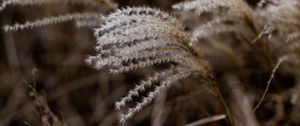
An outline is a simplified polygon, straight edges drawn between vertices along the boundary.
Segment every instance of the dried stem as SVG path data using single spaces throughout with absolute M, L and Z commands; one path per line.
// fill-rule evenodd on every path
M 288 59 L 288 57 L 286 56 L 282 57 L 278 60 L 278 61 L 276 65 L 272 71 L 272 73 L 267 83 L 267 85 L 261 98 L 258 103 L 255 107 L 253 111 L 253 112 L 257 112 L 256 111 L 260 106 L 265 98 L 266 94 L 267 94 L 271 83 L 274 77 L 277 70 L 282 63 Z
M 226 118 L 226 115 L 222 114 L 218 114 L 220 115 L 216 115 L 202 119 L 189 124 L 184 125 L 187 126 L 195 126 L 202 125 L 212 122 L 218 121 Z

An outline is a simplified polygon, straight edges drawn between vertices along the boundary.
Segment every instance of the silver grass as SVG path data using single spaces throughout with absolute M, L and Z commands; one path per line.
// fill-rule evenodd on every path
M 23 24 L 21 24 L 17 23 L 11 26 L 10 25 L 6 25 L 3 27 L 4 31 L 9 32 L 13 31 L 17 31 L 27 29 L 32 29 L 37 27 L 46 26 L 52 24 L 56 24 L 70 21 L 74 20 L 78 21 L 83 20 L 95 20 L 97 19 L 102 15 L 97 12 L 89 12 L 85 13 L 80 13 L 70 14 L 62 15 L 55 17 L 51 17 L 38 20 L 34 21 L 28 21 Z
M 222 33 L 234 32 L 243 36 L 249 41 L 256 37 L 256 33 L 260 31 L 260 30 L 257 23 L 255 22 L 254 18 L 253 11 L 245 1 L 241 0 L 190 0 L 177 4 L 176 3 L 173 7 L 174 9 L 180 11 L 189 11 L 194 10 L 196 14 L 200 14 L 206 12 L 213 12 L 216 14 L 214 18 L 210 21 L 201 25 L 193 30 L 193 36 L 192 36 L 194 40 L 197 39 L 215 35 Z M 217 8 L 226 8 L 225 10 L 221 10 Z M 252 24 L 249 24 L 249 19 Z M 193 6 L 188 6 L 191 5 Z
M 245 6 L 246 4 L 247 3 L 242 0 L 189 0 L 173 5 L 173 9 L 180 11 L 192 11 L 197 14 L 200 15 L 203 13 L 208 13 L 206 12 L 213 13 L 230 13 L 230 15 L 235 15 L 241 13 L 245 13 L 250 8 L 247 6 Z
M 149 96 L 144 97 L 142 101 L 136 104 L 136 106 L 132 108 L 129 108 L 128 112 L 120 115 L 120 122 L 122 123 L 126 122 L 126 120 L 130 119 L 134 114 L 138 112 L 145 106 L 151 102 L 155 97 L 156 96 L 160 93 L 164 91 L 168 88 L 176 81 L 184 79 L 192 75 L 193 72 L 189 71 L 191 70 L 186 70 L 186 68 L 181 69 L 182 68 L 178 68 L 180 67 L 173 69 L 173 73 L 170 74 L 172 75 L 167 76 L 167 78 L 166 79 L 162 79 L 160 82 L 161 85 L 159 86 L 155 86 L 155 87 L 154 91 L 151 92 L 147 95 Z M 138 95 L 138 92 L 135 92 L 137 93 L 132 95 Z M 130 94 L 133 92 L 131 91 L 128 93 Z
M 93 11 L 95 12 L 79 12 L 75 13 L 56 16 L 52 16 L 41 19 L 40 19 L 33 21 L 28 21 L 22 24 L 18 23 L 11 25 L 5 25 L 2 29 L 7 32 L 12 31 L 16 31 L 20 30 L 36 28 L 37 27 L 66 22 L 74 20 L 75 22 L 76 20 L 76 26 L 79 27 L 91 27 L 93 28 L 99 26 L 99 19 L 101 16 L 103 11 L 112 10 L 117 8 L 117 4 L 109 0 L 101 0 L 97 1 L 89 0 L 3 0 L 1 3 L 0 8 L 0 12 L 4 10 L 7 6 L 14 5 L 29 6 L 40 5 L 61 4 L 65 5 L 65 6 L 69 4 L 77 4 L 89 6 L 91 8 L 95 10 L 98 10 L 99 12 Z M 102 8 L 100 9 L 99 7 L 104 7 L 104 9 Z
M 170 64 L 170 67 L 160 72 L 155 73 L 136 85 L 136 87 L 129 91 L 128 94 L 115 104 L 116 109 L 127 108 L 127 112 L 121 114 L 120 118 L 120 122 L 124 123 L 145 106 L 153 100 L 155 96 L 169 88 L 173 82 L 184 79 L 192 75 L 194 75 L 205 78 L 210 74 L 206 62 L 201 55 L 196 52 L 193 47 L 189 46 L 191 41 L 189 35 L 183 31 L 184 27 L 174 18 L 159 10 L 145 7 L 137 7 L 135 8 L 127 8 L 119 10 L 101 19 L 103 23 L 100 28 L 95 29 L 95 35 L 97 38 L 96 50 L 98 54 L 95 56 L 90 56 L 87 60 L 88 63 L 93 65 L 96 69 L 101 69 L 104 67 L 109 67 L 109 71 L 114 74 L 117 74 L 155 65 L 160 64 Z M 133 97 L 138 97 L 143 99 L 132 107 L 127 106 L 128 102 L 132 102 Z M 139 95 L 141 92 L 145 92 L 149 94 L 145 96 Z M 146 91 L 151 87 L 155 89 L 151 91 Z
M 286 42 L 294 39 L 298 36 L 300 28 L 300 23 L 299 25 L 300 17 L 300 2 L 296 0 L 290 0 L 286 1 L 282 0 L 277 0 L 272 3 L 276 5 L 268 6 L 265 8 L 260 9 L 257 13 L 257 14 L 262 20 L 262 22 L 266 24 L 266 23 L 270 24 L 270 28 L 266 30 L 273 31 L 278 30 L 279 34 L 283 35 L 284 38 L 286 38 Z
M 214 12 L 219 8 L 227 8 L 229 7 L 231 3 L 227 1 L 233 1 L 231 0 L 190 0 L 188 1 L 183 2 L 173 5 L 172 7 L 177 10 L 184 11 L 193 11 L 199 15 L 206 12 Z
M 262 39 L 256 36 L 261 36 L 260 34 L 262 30 L 255 16 L 254 10 L 243 0 L 226 0 L 219 2 L 219 0 L 209 0 L 211 1 L 203 0 L 189 0 L 182 3 L 177 4 L 173 6 L 174 9 L 180 11 L 191 11 L 195 10 L 194 13 L 198 14 L 204 12 L 200 11 L 198 12 L 196 11 L 208 7 L 201 3 L 207 3 L 215 5 L 213 6 L 208 6 L 214 8 L 210 8 L 208 12 L 212 16 L 211 20 L 201 24 L 194 29 L 192 29 L 192 34 L 193 42 L 198 42 L 198 40 L 204 38 L 208 38 L 212 36 L 224 33 L 232 32 L 238 35 L 239 39 L 247 44 L 254 51 L 252 52 L 258 53 L 257 58 L 262 60 L 261 68 L 271 72 L 272 62 L 270 50 L 268 45 Z M 190 6 L 193 8 L 186 9 L 182 9 L 186 5 L 193 4 L 193 2 L 195 6 Z M 201 16 L 203 15 L 198 15 Z
M 222 24 L 227 21 L 228 21 L 228 18 L 217 18 L 212 21 L 210 21 L 206 23 L 195 28 L 193 33 L 192 34 L 193 42 L 198 41 L 198 39 L 206 38 L 207 37 L 212 36 L 223 33 L 232 32 L 234 32 L 238 29 L 234 26 L 232 25 L 228 25 Z
M 270 4 L 272 5 L 267 6 L 264 8 L 260 8 L 257 13 L 258 17 L 260 18 L 262 23 L 266 24 L 270 24 L 269 25 L 268 29 L 264 29 L 269 31 L 269 33 L 270 37 L 276 30 L 276 36 L 272 37 L 270 44 L 275 47 L 274 48 L 274 54 L 278 57 L 284 57 L 284 55 L 290 55 L 293 53 L 298 53 L 296 52 L 300 47 L 300 45 L 298 39 L 300 36 L 300 22 L 299 24 L 300 18 L 300 2 L 297 0 L 290 0 L 286 1 L 282 0 L 273 0 Z
M 15 5 L 28 6 L 34 5 L 51 4 L 63 4 L 61 3 L 70 4 L 75 4 L 79 3 L 80 4 L 95 5 L 96 2 L 94 2 L 90 0 L 3 0 L 3 1 L 0 6 L 0 12 L 2 11 L 9 6 Z

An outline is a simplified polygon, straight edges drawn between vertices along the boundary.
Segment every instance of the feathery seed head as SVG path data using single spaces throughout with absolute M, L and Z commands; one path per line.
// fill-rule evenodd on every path
M 103 25 L 95 30 L 95 35 L 97 39 L 97 43 L 96 47 L 97 51 L 97 55 L 88 58 L 88 63 L 92 63 L 96 69 L 100 69 L 106 66 L 110 68 L 111 73 L 116 74 L 150 66 L 162 64 L 172 64 L 169 68 L 156 73 L 142 81 L 134 88 L 128 92 L 127 96 L 123 97 L 120 101 L 115 104 L 116 109 L 120 109 L 126 106 L 128 102 L 132 102 L 133 97 L 145 97 L 140 102 L 136 103 L 134 107 L 127 109 L 126 113 L 121 114 L 120 119 L 122 123 L 130 118 L 143 107 L 151 102 L 155 96 L 159 95 L 160 92 L 164 91 L 170 87 L 173 82 L 183 79 L 196 73 L 198 75 L 204 77 L 208 74 L 207 66 L 205 60 L 190 46 L 190 38 L 188 34 L 183 31 L 183 25 L 174 18 L 167 14 L 159 10 L 146 7 L 137 7 L 135 8 L 127 8 L 119 10 L 103 18 Z M 148 96 L 140 96 L 140 92 L 145 92 L 148 91 Z M 149 90 L 151 86 L 155 90 L 149 91 Z M 158 83 L 158 85 L 154 85 L 154 83 Z

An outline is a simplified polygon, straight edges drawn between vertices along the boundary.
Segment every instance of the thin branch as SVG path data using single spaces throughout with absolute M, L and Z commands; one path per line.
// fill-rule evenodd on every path
M 261 98 L 258 103 L 255 107 L 253 111 L 255 113 L 256 111 L 260 106 L 265 98 L 266 95 L 269 89 L 271 83 L 274 77 L 277 70 L 282 63 L 288 59 L 288 57 L 286 56 L 284 56 L 280 58 L 279 59 L 276 65 L 272 71 L 272 73 L 267 83 L 267 85 Z
M 224 114 L 218 114 L 220 115 L 215 115 L 210 117 L 204 118 L 202 119 L 189 124 L 184 125 L 186 126 L 196 126 L 206 124 L 208 123 L 217 121 L 222 120 L 226 118 L 226 115 Z

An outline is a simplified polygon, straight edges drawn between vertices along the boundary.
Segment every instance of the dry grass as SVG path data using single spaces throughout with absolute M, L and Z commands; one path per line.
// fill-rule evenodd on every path
M 108 0 L 67 0 L 63 1 L 53 0 L 3 0 L 0 9 L 2 30 L 0 48 L 0 125 L 31 125 L 58 126 L 67 125 L 71 126 L 94 125 L 104 126 L 115 125 L 120 125 L 120 121 L 125 125 L 202 125 L 223 126 L 227 125 L 244 126 L 256 126 L 260 125 L 269 126 L 279 125 L 286 126 L 300 125 L 300 98 L 299 93 L 300 81 L 300 2 L 296 0 L 262 0 L 258 2 L 239 0 L 199 0 L 175 1 L 164 0 L 148 1 L 128 0 L 115 2 Z M 132 7 L 139 5 L 144 7 Z

